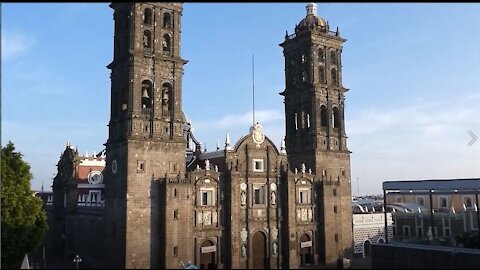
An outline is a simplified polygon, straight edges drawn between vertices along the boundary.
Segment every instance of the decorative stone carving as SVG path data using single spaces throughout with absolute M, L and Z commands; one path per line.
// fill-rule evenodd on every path
M 246 242 L 247 240 L 248 233 L 245 228 L 242 228 L 242 230 L 240 234 L 240 235 L 242 242 Z
M 273 242 L 272 247 L 272 251 L 273 255 L 277 255 L 277 243 L 275 242 Z
M 217 213 L 218 212 L 214 211 L 212 213 L 212 223 L 215 224 L 217 223 Z
M 252 138 L 254 142 L 257 146 L 260 146 L 263 142 L 265 138 L 265 136 L 262 131 L 262 127 L 260 124 L 256 123 L 251 128 Z
M 273 239 L 276 240 L 278 236 L 278 230 L 277 228 L 273 228 L 271 234 Z
M 303 221 L 307 221 L 308 219 L 308 213 L 307 209 L 302 209 L 301 212 L 301 220 Z
M 270 189 L 273 191 L 275 191 L 277 186 L 276 185 L 275 183 L 271 183 L 270 185 Z
M 241 194 L 241 204 L 243 207 L 246 203 L 246 192 L 242 191 Z
M 271 192 L 271 204 L 274 205 L 276 204 L 276 193 L 275 192 Z
M 306 167 L 304 163 L 302 163 L 301 166 L 301 172 L 304 173 L 306 172 Z
M 247 253 L 246 246 L 244 243 L 241 248 L 241 253 L 243 258 L 246 258 L 247 257 Z
M 202 212 L 198 212 L 197 215 L 197 220 L 198 224 L 202 224 L 203 222 L 203 216 Z
M 243 181 L 240 185 L 240 189 L 243 191 L 246 191 L 247 186 L 245 182 L 244 184 Z
M 210 163 L 208 159 L 206 160 L 205 161 L 205 170 L 210 170 Z
M 212 220 L 211 217 L 211 211 L 205 211 L 203 214 L 203 219 L 204 217 L 203 221 L 204 225 L 211 225 Z

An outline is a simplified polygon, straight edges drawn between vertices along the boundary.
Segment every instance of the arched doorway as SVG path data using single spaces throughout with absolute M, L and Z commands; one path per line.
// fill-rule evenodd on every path
M 367 239 L 364 243 L 364 257 L 369 257 L 371 254 L 371 242 L 368 240 Z
M 216 254 L 216 248 L 215 244 L 211 241 L 210 240 L 206 240 L 201 244 L 200 249 L 200 269 L 216 269 L 217 267 L 215 260 Z
M 301 265 L 313 264 L 312 243 L 310 236 L 307 234 L 303 234 L 300 238 L 300 254 L 301 258 L 300 259 Z
M 266 269 L 268 268 L 267 259 L 267 246 L 266 239 L 267 241 L 265 234 L 261 232 L 255 232 L 257 233 L 253 234 L 252 241 L 252 246 L 253 268 L 256 269 Z
M 386 241 L 382 238 L 379 238 L 377 242 L 377 243 L 382 244 L 386 243 L 384 242 Z

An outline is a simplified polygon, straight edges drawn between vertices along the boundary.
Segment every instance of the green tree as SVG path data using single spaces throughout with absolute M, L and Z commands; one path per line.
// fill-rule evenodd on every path
M 33 252 L 40 246 L 44 239 L 47 229 L 47 224 L 45 211 L 42 207 L 42 199 L 35 197 L 30 185 L 31 178 L 30 167 L 22 158 L 22 154 L 16 151 L 13 143 L 9 142 L 7 146 L 2 148 L 1 153 L 1 268 L 19 268 L 25 254 Z

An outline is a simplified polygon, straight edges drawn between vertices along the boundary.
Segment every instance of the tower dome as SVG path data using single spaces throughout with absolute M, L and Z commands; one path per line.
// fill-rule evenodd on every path
M 322 18 L 316 15 L 317 9 L 317 5 L 314 3 L 309 3 L 306 7 L 307 14 L 305 18 L 296 26 L 295 31 L 300 31 L 304 29 L 313 29 L 315 28 L 327 30 L 327 22 Z

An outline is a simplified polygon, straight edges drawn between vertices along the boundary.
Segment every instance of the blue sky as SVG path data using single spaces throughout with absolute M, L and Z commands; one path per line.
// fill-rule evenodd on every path
M 357 194 L 357 177 L 360 184 L 360 194 L 376 194 L 381 192 L 381 182 L 387 180 L 480 177 L 480 141 L 468 148 L 470 129 L 480 137 L 480 4 L 390 4 L 318 3 L 318 15 L 328 21 L 332 29 L 339 27 L 341 35 L 347 39 L 343 51 L 343 84 L 351 90 L 346 94 L 346 128 L 351 155 L 352 193 Z M 110 83 L 108 65 L 113 57 L 113 12 L 106 3 L 64 3 L 60 4 L 4 3 L 2 7 L 2 146 L 11 139 L 32 168 L 34 189 L 39 189 L 42 183 L 49 190 L 59 157 L 68 140 L 83 153 L 101 151 L 106 140 L 110 101 Z M 195 136 L 213 151 L 219 139 L 221 146 L 228 130 L 233 143 L 248 131 L 251 121 L 251 99 L 252 85 L 251 56 L 255 55 L 256 114 L 267 135 L 279 145 L 284 133 L 284 103 L 279 93 L 284 89 L 284 61 L 281 46 L 286 31 L 292 33 L 296 24 L 306 15 L 305 3 L 222 3 L 185 3 L 182 21 L 181 56 L 188 61 L 183 80 L 183 110 L 193 123 Z

